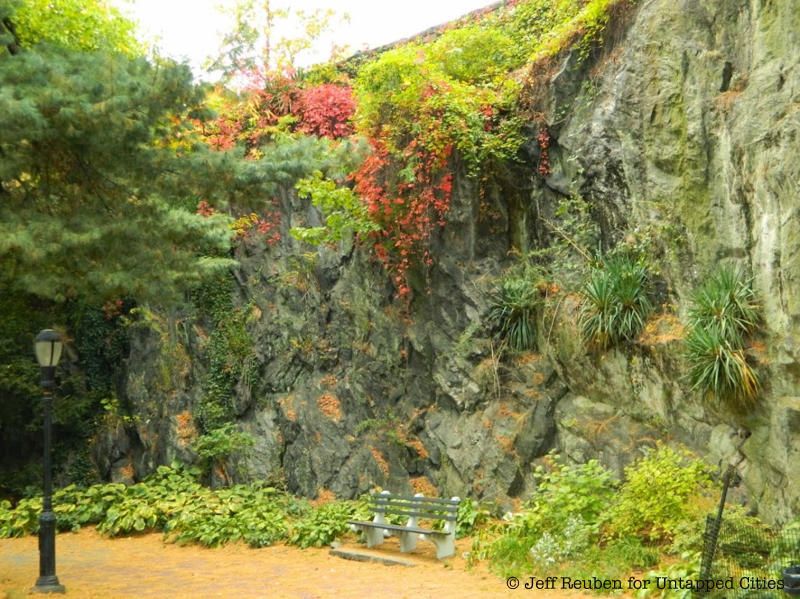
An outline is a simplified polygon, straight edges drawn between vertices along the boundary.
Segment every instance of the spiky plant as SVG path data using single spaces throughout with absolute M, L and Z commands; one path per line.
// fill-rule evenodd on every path
M 752 408 L 757 401 L 760 385 L 758 375 L 747 360 L 744 350 L 747 337 L 755 331 L 760 320 L 759 311 L 751 281 L 744 276 L 740 270 L 724 265 L 715 273 L 695 292 L 689 314 L 690 330 L 686 340 L 687 357 L 690 364 L 689 378 L 694 388 L 706 396 L 713 396 L 730 407 L 739 411 L 746 411 Z
M 718 329 L 723 339 L 741 344 L 743 338 L 754 331 L 759 321 L 758 307 L 754 299 L 754 293 L 751 280 L 747 279 L 740 271 L 729 266 L 724 266 L 711 276 L 702 287 L 695 292 L 693 299 L 693 305 L 689 312 L 689 323 L 692 328 Z
M 506 341 L 511 348 L 519 351 L 534 349 L 536 345 L 536 339 L 535 316 L 541 300 L 538 290 L 534 281 L 527 277 L 513 277 L 503 281 L 496 293 L 489 314 L 489 318 L 500 337 Z
M 639 262 L 623 256 L 605 260 L 599 268 L 594 269 L 582 291 L 583 301 L 580 317 L 580 322 L 584 337 L 590 343 L 604 349 L 625 342 L 632 342 L 639 334 L 653 308 L 648 296 L 648 278 L 646 268 Z
M 747 361 L 744 351 L 738 343 L 740 337 L 735 335 L 733 341 L 728 337 L 733 333 L 723 333 L 722 329 L 715 326 L 708 327 L 694 326 L 687 337 L 687 353 L 690 364 L 689 377 L 694 389 L 698 390 L 705 396 L 712 395 L 729 406 L 740 411 L 746 411 L 752 408 L 757 400 L 760 384 L 757 374 Z

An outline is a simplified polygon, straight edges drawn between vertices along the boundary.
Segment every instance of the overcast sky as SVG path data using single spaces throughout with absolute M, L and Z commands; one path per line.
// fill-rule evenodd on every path
M 320 43 L 319 60 L 323 60 L 329 56 L 331 44 L 346 45 L 354 49 L 379 46 L 409 36 L 453 19 L 474 10 L 491 4 L 493 0 L 401 0 L 392 2 L 352 0 L 274 0 L 273 6 L 284 6 L 311 11 L 317 8 L 331 8 L 338 14 L 349 13 L 350 22 L 338 27 L 333 36 Z M 141 31 L 148 37 L 160 38 L 158 44 L 164 53 L 177 59 L 187 58 L 196 70 L 205 58 L 216 51 L 221 32 L 228 28 L 228 23 L 216 7 L 232 3 L 225 0 L 111 0 L 126 14 L 139 22 Z

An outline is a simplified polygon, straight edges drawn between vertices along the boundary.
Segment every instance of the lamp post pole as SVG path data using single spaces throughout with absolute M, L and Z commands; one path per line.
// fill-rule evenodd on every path
M 60 338 L 52 331 L 47 330 L 40 333 L 37 337 L 37 344 L 47 342 L 54 346 L 58 343 L 58 348 L 51 347 L 49 353 L 50 359 L 43 363 L 38 346 L 37 353 L 41 368 L 41 383 L 43 390 L 44 423 L 43 498 L 43 506 L 39 521 L 39 547 L 40 563 L 39 576 L 33 589 L 36 593 L 65 593 L 65 587 L 60 584 L 56 574 L 55 553 L 55 539 L 56 519 L 52 509 L 52 466 L 51 459 L 53 390 L 55 386 L 55 367 L 60 356 Z M 49 332 L 53 335 L 44 335 Z M 54 334 L 55 339 L 51 338 Z

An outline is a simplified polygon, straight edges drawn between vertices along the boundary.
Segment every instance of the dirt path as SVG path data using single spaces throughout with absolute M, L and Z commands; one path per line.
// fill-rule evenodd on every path
M 459 542 L 459 556 L 438 562 L 429 547 L 420 547 L 412 557 L 416 567 L 391 566 L 351 561 L 331 556 L 327 548 L 301 550 L 294 547 L 278 546 L 254 550 L 240 544 L 217 549 L 164 544 L 159 533 L 109 540 L 89 528 L 77 533 L 60 534 L 57 538 L 57 572 L 70 597 L 110 599 L 140 597 L 179 599 L 212 597 L 257 598 L 264 597 L 294 599 L 340 598 L 455 599 L 489 597 L 585 598 L 590 596 L 567 591 L 507 590 L 505 581 L 481 569 L 467 570 L 460 553 L 469 549 L 469 540 Z M 36 536 L 17 539 L 0 539 L 0 598 L 17 599 L 26 596 L 38 573 L 38 552 Z M 395 550 L 390 541 L 379 550 L 381 554 L 408 557 Z

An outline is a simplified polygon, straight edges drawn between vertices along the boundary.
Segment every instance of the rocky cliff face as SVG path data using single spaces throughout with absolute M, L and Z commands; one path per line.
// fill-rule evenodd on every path
M 419 291 L 409 309 L 395 302 L 384 272 L 359 248 L 324 249 L 311 255 L 285 234 L 291 224 L 317 218 L 290 194 L 283 195 L 284 237 L 278 249 L 242 248 L 237 294 L 253 344 L 250 368 L 238 379 L 233 407 L 240 428 L 253 434 L 257 442 L 246 465 L 250 477 L 284 479 L 292 490 L 312 497 L 326 490 L 349 497 L 378 485 L 398 491 L 439 489 L 443 494 L 480 496 L 504 501 L 532 490 L 532 461 L 555 448 L 576 461 L 596 456 L 618 472 L 655 439 L 682 440 L 715 462 L 738 461 L 749 499 L 770 519 L 781 520 L 800 511 L 800 367 L 795 339 L 800 339 L 799 221 L 800 138 L 800 4 L 795 0 L 650 0 L 642 3 L 614 44 L 589 62 L 565 54 L 540 100 L 552 137 L 552 174 L 542 182 L 529 167 L 509 171 L 492 191 L 480 197 L 473 182 L 457 172 L 450 221 L 436 247 L 437 265 L 415 283 Z M 577 300 L 567 294 L 545 312 L 540 351 L 500 361 L 484 324 L 490 291 L 509 259 L 510 248 L 530 248 L 545 239 L 540 221 L 562 196 L 572 193 L 587 199 L 607 245 L 643 229 L 660 239 L 663 296 L 675 309 L 654 318 L 635 350 L 588 355 L 575 328 Z M 197 407 L 203 392 L 208 337 L 201 323 L 167 318 L 135 332 L 126 392 L 137 418 L 109 432 L 98 445 L 98 455 L 113 478 L 140 475 L 173 458 L 191 459 Z M 760 409 L 746 418 L 734 418 L 697 397 L 684 381 L 680 317 L 685 315 L 690 290 L 716 262 L 729 257 L 751 269 L 765 316 L 764 350 L 759 358 L 767 382 Z

